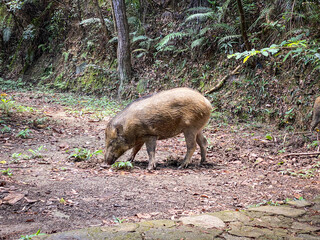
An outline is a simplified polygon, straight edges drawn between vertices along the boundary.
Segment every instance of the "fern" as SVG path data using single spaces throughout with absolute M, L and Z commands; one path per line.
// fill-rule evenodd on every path
M 251 24 L 251 25 L 248 29 L 248 31 L 253 31 L 253 29 L 257 26 L 258 22 L 264 18 L 269 18 L 269 17 L 271 13 L 274 10 L 275 6 L 273 5 L 269 5 L 271 6 L 266 6 L 265 8 L 260 11 L 260 15 L 259 16 L 253 24 Z
M 140 41 L 144 41 L 148 40 L 146 41 L 152 40 L 150 38 L 146 36 L 140 35 L 141 36 L 133 37 L 132 39 L 132 43 L 134 43 Z
M 197 47 L 200 47 L 206 44 L 207 42 L 207 38 L 205 37 L 201 37 L 203 38 L 196 39 L 196 40 L 192 42 L 191 47 L 191 49 L 193 49 Z
M 220 23 L 224 16 L 225 16 L 226 12 L 228 9 L 229 3 L 230 5 L 231 0 L 227 0 L 227 2 L 226 0 L 220 9 L 219 9 L 218 13 L 219 13 L 217 18 L 217 22 L 219 22 Z
M 213 12 L 209 12 L 205 13 L 198 13 L 190 15 L 185 21 L 186 21 L 186 22 L 195 20 L 203 22 L 207 21 L 209 19 L 214 19 L 214 18 L 216 14 Z
M 236 39 L 241 38 L 241 35 L 227 35 L 229 36 L 225 36 L 219 39 L 218 43 L 219 45 L 223 43 L 223 42 L 230 41 L 233 39 Z
M 156 46 L 156 49 L 159 51 L 163 51 L 163 48 L 172 40 L 178 39 L 182 39 L 184 37 L 190 35 L 187 33 L 179 32 L 175 32 L 170 34 L 169 34 L 162 39 Z
M 231 26 L 225 23 L 219 23 L 211 25 L 211 30 L 217 30 L 221 29 L 230 34 L 235 34 L 237 31 L 236 26 Z
M 202 36 L 206 34 L 210 29 L 211 31 L 211 27 L 206 27 L 202 29 L 201 29 L 199 33 L 200 36 Z
M 85 26 L 87 26 L 93 24 L 100 23 L 100 19 L 98 18 L 88 18 L 90 19 L 86 19 L 80 22 L 80 25 Z
M 188 12 L 199 12 L 197 13 L 201 12 L 203 13 L 208 12 L 212 12 L 213 10 L 212 8 L 206 7 L 193 7 L 195 8 L 191 8 L 185 11 Z
M 113 43 L 118 41 L 118 37 L 114 37 L 112 38 L 107 42 L 109 43 Z
M 101 22 L 100 24 L 100 19 L 98 18 L 91 18 L 83 20 L 80 23 L 80 25 L 85 26 L 83 27 L 89 26 L 93 24 L 99 24 L 100 26 Z M 104 18 L 105 23 L 108 28 L 108 29 L 112 29 L 113 26 L 112 21 L 108 20 L 110 19 Z

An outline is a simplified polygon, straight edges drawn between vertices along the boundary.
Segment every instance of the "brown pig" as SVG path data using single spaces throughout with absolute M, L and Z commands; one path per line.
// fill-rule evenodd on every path
M 320 97 L 316 98 L 313 108 L 313 116 L 311 124 L 311 131 L 315 130 L 314 129 L 320 121 Z
M 201 154 L 201 164 L 206 160 L 207 145 L 207 141 L 203 135 L 202 130 L 208 122 L 212 108 L 210 102 L 198 92 L 189 88 L 175 88 L 136 100 L 130 104 L 113 118 L 107 125 L 105 133 L 106 149 L 105 160 L 108 164 L 112 164 L 126 151 L 133 148 L 131 155 L 128 160 L 133 161 L 136 155 L 145 142 L 149 159 L 148 169 L 150 170 L 156 167 L 155 155 L 156 141 L 173 137 L 183 132 L 185 137 L 187 148 L 187 152 L 184 161 L 180 167 L 187 167 L 196 148 L 196 142 L 200 146 Z

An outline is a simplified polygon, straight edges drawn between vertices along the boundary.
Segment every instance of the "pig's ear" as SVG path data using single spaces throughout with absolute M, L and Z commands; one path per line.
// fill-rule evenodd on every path
M 122 134 L 123 132 L 123 126 L 121 125 L 117 125 L 115 126 L 116 130 L 118 136 Z

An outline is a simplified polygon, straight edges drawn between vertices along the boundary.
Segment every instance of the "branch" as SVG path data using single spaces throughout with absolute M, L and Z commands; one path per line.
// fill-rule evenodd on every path
M 307 156 L 316 155 L 320 155 L 320 152 L 312 152 L 308 153 L 293 153 L 287 154 L 281 157 L 297 156 Z
M 240 68 L 243 65 L 240 65 L 234 69 L 231 73 L 223 77 L 219 83 L 215 86 L 209 90 L 205 92 L 205 94 L 209 94 L 213 92 L 217 91 L 221 89 L 228 78 L 233 75 L 237 73 L 237 72 Z

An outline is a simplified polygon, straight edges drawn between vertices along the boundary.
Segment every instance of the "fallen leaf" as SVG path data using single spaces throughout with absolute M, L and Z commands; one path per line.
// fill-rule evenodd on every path
M 147 213 L 140 213 L 136 214 L 137 217 L 141 219 L 146 219 L 151 218 L 151 215 Z
M 62 198 L 58 201 L 62 204 L 66 204 L 66 202 L 64 198 Z
M 59 145 L 59 148 L 62 150 L 66 150 L 70 148 L 68 144 L 64 143 L 63 143 Z
M 39 200 L 28 199 L 26 196 L 25 199 L 28 203 L 34 203 L 38 201 Z
M 203 194 L 201 195 L 200 196 L 200 197 L 204 198 L 208 198 L 210 197 L 204 194 Z
M 53 127 L 52 130 L 57 133 L 60 134 L 64 133 L 63 132 L 63 130 L 59 129 Z
M 155 216 L 160 214 L 160 212 L 154 212 L 150 213 L 151 216 Z
M 9 205 L 13 205 L 23 198 L 25 195 L 21 193 L 9 193 L 9 195 L 4 198 L 3 197 L 3 202 L 6 203 L 11 204 Z

